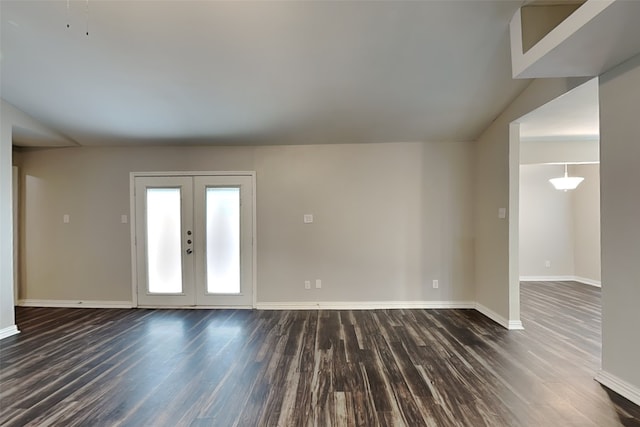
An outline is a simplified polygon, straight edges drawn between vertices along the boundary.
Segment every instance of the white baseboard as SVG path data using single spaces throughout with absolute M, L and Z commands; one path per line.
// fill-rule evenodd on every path
M 324 301 L 318 302 L 258 302 L 256 308 L 259 310 L 364 310 L 387 309 L 474 309 L 509 330 L 523 330 L 524 328 L 520 320 L 508 320 L 482 305 L 472 301 L 380 301 L 358 302 Z
M 133 308 L 131 301 L 112 301 L 90 300 L 57 300 L 35 299 L 23 299 L 18 301 L 17 305 L 27 307 L 51 307 L 74 308 Z
M 323 301 L 321 302 L 258 302 L 256 308 L 260 310 L 361 310 L 390 309 L 474 309 L 476 303 L 468 301 L 381 301 L 359 302 Z
M 19 333 L 20 332 L 15 324 L 4 328 L 0 329 L 0 340 Z
M 520 330 L 524 329 L 520 320 L 508 320 L 481 304 L 471 301 L 380 301 L 358 302 L 328 301 L 312 302 L 307 301 L 303 302 L 257 302 L 256 309 L 262 310 L 363 310 L 386 309 L 474 309 L 509 330 Z M 132 302 L 128 301 L 55 300 L 33 299 L 18 300 L 18 306 L 31 307 L 92 308 L 133 308 Z M 202 308 L 223 308 L 221 307 L 198 307 Z M 144 307 L 140 308 L 155 308 L 153 307 Z
M 521 321 L 522 320 L 509 320 L 508 323 L 507 329 L 510 330 L 523 330 L 525 329 Z
M 601 287 L 601 281 L 585 278 L 579 276 L 575 276 L 569 275 L 571 276 L 520 276 L 519 280 L 525 282 L 536 281 L 540 282 L 557 281 L 575 281 L 580 283 L 597 287 Z
M 245 305 L 239 306 L 228 305 L 212 306 L 213 305 L 205 306 L 192 306 L 170 305 L 139 305 L 135 308 L 148 309 L 165 309 L 188 310 L 213 310 L 217 309 L 220 310 L 224 309 L 235 310 L 250 310 L 254 307 Z
M 575 276 L 575 281 L 580 282 L 580 283 L 596 287 L 602 287 L 602 285 L 601 281 L 593 280 L 594 279 L 584 278 L 579 276 Z
M 303 302 L 258 302 L 256 308 L 260 310 L 360 310 L 385 309 L 476 309 L 476 303 L 471 301 L 389 301 L 355 302 L 331 301 L 315 302 L 305 301 Z M 54 307 L 77 308 L 133 308 L 131 301 L 99 301 L 57 300 L 23 299 L 18 301 L 18 306 L 33 307 Z M 220 308 L 234 308 L 251 309 L 251 306 L 241 307 L 202 306 L 197 308 L 207 309 Z M 177 306 L 173 307 L 145 306 L 141 305 L 140 308 L 194 308 Z
M 624 397 L 637 405 L 640 405 L 640 388 L 636 387 L 621 379 L 605 371 L 599 370 L 594 379 L 604 386 L 610 389 L 616 393 Z
M 475 308 L 479 312 L 500 325 L 509 330 L 524 330 L 521 320 L 509 320 L 490 309 L 480 303 L 476 303 Z
M 574 281 L 576 276 L 568 275 L 563 275 L 561 276 L 520 276 L 519 281 L 540 281 L 544 282 L 549 281 Z

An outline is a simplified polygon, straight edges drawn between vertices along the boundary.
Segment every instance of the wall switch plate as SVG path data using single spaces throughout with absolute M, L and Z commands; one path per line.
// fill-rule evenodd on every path
M 121 223 L 124 224 L 128 223 L 128 219 L 127 215 L 121 215 Z
M 498 211 L 498 218 L 501 219 L 505 219 L 506 217 L 506 208 L 499 208 Z
M 307 279 L 304 283 L 305 289 L 309 290 L 310 288 L 311 290 L 311 282 L 308 280 Z
M 306 224 L 313 223 L 313 215 L 311 214 L 304 214 L 303 218 L 303 222 Z
M 322 286 L 321 280 L 320 279 L 316 279 L 315 283 L 315 287 L 316 289 L 320 289 Z
M 433 280 L 433 288 L 436 289 L 439 287 L 439 281 L 437 280 Z
M 63 223 L 67 224 L 70 223 L 70 215 L 68 214 L 64 214 L 63 217 Z

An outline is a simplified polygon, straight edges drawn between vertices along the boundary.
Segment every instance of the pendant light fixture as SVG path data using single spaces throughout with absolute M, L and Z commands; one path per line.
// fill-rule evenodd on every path
M 566 192 L 566 191 L 575 189 L 584 179 L 583 177 L 569 177 L 568 174 L 567 164 L 565 162 L 564 169 L 564 176 L 562 177 L 550 179 L 550 183 L 554 186 L 556 190 L 561 190 Z

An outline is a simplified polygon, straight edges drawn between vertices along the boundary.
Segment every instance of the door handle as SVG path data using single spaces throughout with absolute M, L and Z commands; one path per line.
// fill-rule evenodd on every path
M 186 251 L 187 254 L 191 254 L 193 252 L 191 248 L 188 248 Z

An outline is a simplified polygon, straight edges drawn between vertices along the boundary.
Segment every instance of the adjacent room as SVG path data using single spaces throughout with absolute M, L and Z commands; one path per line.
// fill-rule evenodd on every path
M 593 79 L 520 118 L 520 223 L 519 234 L 520 242 L 520 281 L 574 281 L 593 286 L 601 286 L 600 245 L 600 209 L 598 80 Z M 565 180 L 565 167 L 568 179 Z
M 211 1 L 3 0 L 0 6 L 0 424 L 8 426 L 451 426 L 634 425 L 640 422 L 640 339 L 636 331 L 640 293 L 640 200 L 633 191 L 640 183 L 640 120 L 640 1 L 461 0 L 457 1 Z M 574 190 L 555 189 L 550 179 L 584 177 Z

